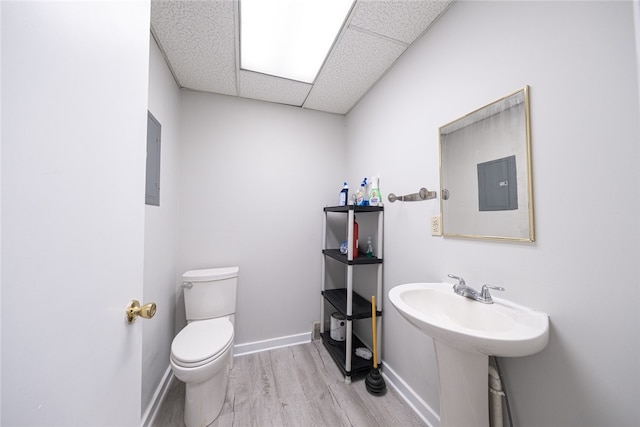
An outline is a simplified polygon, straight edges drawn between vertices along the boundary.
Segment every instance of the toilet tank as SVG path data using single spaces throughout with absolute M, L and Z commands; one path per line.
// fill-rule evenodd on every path
M 182 277 L 185 305 L 185 312 L 187 321 L 208 319 L 231 315 L 235 313 L 236 309 L 236 300 L 237 280 L 239 267 L 227 267 L 208 269 L 187 271 Z

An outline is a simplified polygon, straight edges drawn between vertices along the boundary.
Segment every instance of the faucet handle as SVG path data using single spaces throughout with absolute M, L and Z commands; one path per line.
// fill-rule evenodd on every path
M 466 284 L 465 280 L 461 277 L 455 276 L 451 274 L 448 274 L 448 277 L 452 278 L 456 280 L 458 280 L 459 283 L 457 284 L 462 285 L 466 285 Z
M 481 298 L 482 298 L 486 300 L 492 300 L 492 298 L 489 292 L 489 289 L 500 291 L 505 291 L 505 288 L 498 286 L 491 285 L 487 284 L 483 284 L 481 291 Z

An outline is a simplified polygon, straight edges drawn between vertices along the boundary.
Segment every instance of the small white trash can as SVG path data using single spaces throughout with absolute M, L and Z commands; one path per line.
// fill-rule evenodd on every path
M 339 341 L 345 341 L 346 319 L 343 315 L 337 312 L 333 312 L 331 316 L 331 321 L 330 336 L 332 340 Z

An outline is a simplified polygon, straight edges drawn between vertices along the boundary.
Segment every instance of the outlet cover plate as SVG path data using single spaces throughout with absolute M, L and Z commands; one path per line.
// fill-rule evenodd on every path
M 432 236 L 442 236 L 441 223 L 441 217 L 439 216 L 435 216 L 431 217 L 431 232 Z

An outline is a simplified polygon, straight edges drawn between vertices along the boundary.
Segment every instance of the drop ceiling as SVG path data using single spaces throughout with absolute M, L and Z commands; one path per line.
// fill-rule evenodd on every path
M 190 90 L 215 93 L 289 105 L 339 114 L 347 114 L 390 68 L 408 47 L 427 30 L 434 21 L 444 13 L 453 0 L 356 0 L 350 13 L 315 81 L 309 84 L 240 69 L 238 0 L 151 0 L 151 30 L 162 51 L 179 87 Z

